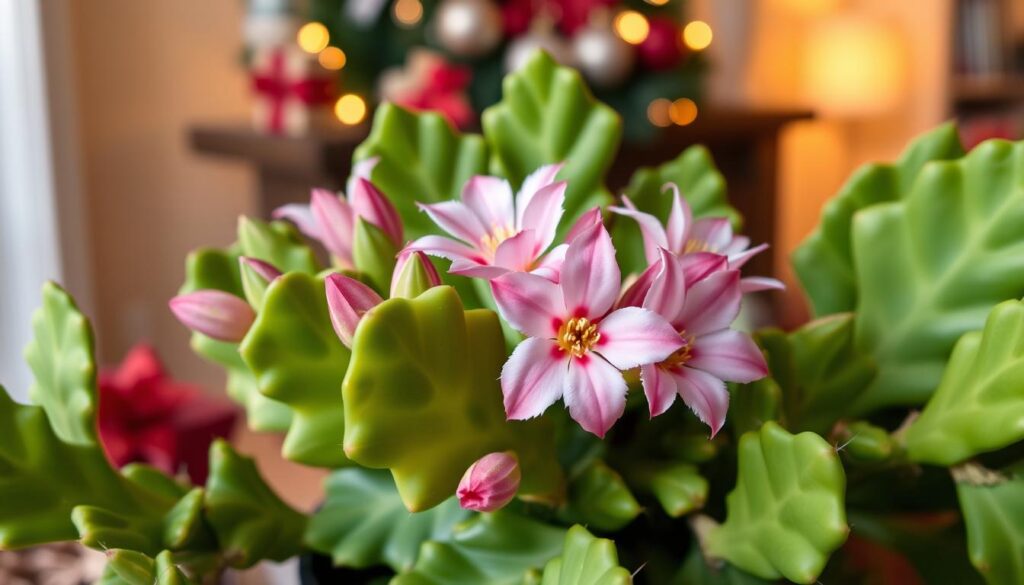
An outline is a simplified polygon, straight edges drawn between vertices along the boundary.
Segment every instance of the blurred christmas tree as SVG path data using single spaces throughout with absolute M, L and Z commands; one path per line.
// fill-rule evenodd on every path
M 248 0 L 246 38 L 249 52 L 297 45 L 324 68 L 338 72 L 335 115 L 345 123 L 359 124 L 378 101 L 389 100 L 416 109 L 437 109 L 462 128 L 479 126 L 479 112 L 499 99 L 503 73 L 518 67 L 534 49 L 543 48 L 561 62 L 579 69 L 600 99 L 616 108 L 624 118 L 626 139 L 641 140 L 649 137 L 661 126 L 692 122 L 705 63 L 700 53 L 711 42 L 712 32 L 707 23 L 686 20 L 681 0 Z

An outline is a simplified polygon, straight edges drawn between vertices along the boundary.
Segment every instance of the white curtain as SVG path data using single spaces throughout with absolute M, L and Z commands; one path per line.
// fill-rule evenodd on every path
M 24 399 L 30 382 L 30 374 L 22 358 L 23 349 L 31 336 L 31 314 L 39 302 L 39 288 L 46 279 L 61 279 L 61 260 L 54 175 L 41 22 L 42 5 L 49 0 L 0 0 L 0 382 L 15 399 Z

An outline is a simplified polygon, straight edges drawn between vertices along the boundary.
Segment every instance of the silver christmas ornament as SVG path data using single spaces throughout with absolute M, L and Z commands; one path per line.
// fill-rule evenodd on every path
M 636 57 L 634 48 L 617 36 L 610 27 L 591 25 L 580 31 L 573 39 L 573 52 L 576 66 L 594 86 L 602 88 L 613 88 L 620 85 L 628 78 L 634 67 Z
M 501 42 L 503 35 L 503 24 L 501 12 L 493 0 L 444 0 L 436 11 L 434 19 L 435 30 L 439 44 L 454 55 L 465 57 L 478 57 L 486 54 L 492 50 Z

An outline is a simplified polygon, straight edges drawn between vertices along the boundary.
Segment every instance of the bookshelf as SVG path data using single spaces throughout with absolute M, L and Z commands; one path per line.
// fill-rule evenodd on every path
M 1024 4 L 1018 0 L 955 0 L 952 27 L 953 50 L 949 94 L 950 115 L 958 120 L 965 145 L 969 147 L 988 138 L 1024 139 L 1024 27 L 1021 23 L 1024 16 Z

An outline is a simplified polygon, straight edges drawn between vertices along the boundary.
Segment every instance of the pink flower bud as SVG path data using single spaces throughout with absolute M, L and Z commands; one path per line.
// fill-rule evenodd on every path
M 253 272 L 261 277 L 268 283 L 273 281 L 283 273 L 269 263 L 252 257 L 241 256 L 239 259 L 240 265 L 249 267 Z
M 368 286 L 356 280 L 341 274 L 336 273 L 328 276 L 325 280 L 326 295 L 331 321 L 335 331 L 340 339 L 347 347 L 351 347 L 357 326 L 365 313 L 382 302 L 381 297 Z
M 440 275 L 433 264 L 423 252 L 417 251 L 413 252 L 403 252 L 398 257 L 392 278 L 389 298 L 414 298 L 423 292 L 442 283 Z
M 319 229 L 320 241 L 339 263 L 342 268 L 352 268 L 352 244 L 354 228 L 354 219 L 353 212 L 348 202 L 329 191 L 324 189 L 313 189 L 311 197 L 310 209 Z
M 169 307 L 179 321 L 192 330 L 218 340 L 229 342 L 239 342 L 245 337 L 256 316 L 253 310 L 245 300 L 226 292 L 217 290 L 200 290 L 195 292 L 177 296 L 170 300 Z
M 521 474 L 516 454 L 511 451 L 490 453 L 469 466 L 457 489 L 457 494 L 461 508 L 483 512 L 488 512 L 498 510 L 510 502 L 520 486 Z
M 390 201 L 371 182 L 364 178 L 358 177 L 353 183 L 348 194 L 348 200 L 356 217 L 361 217 L 378 227 L 385 233 L 396 247 L 400 248 L 403 244 L 403 227 L 397 211 Z

